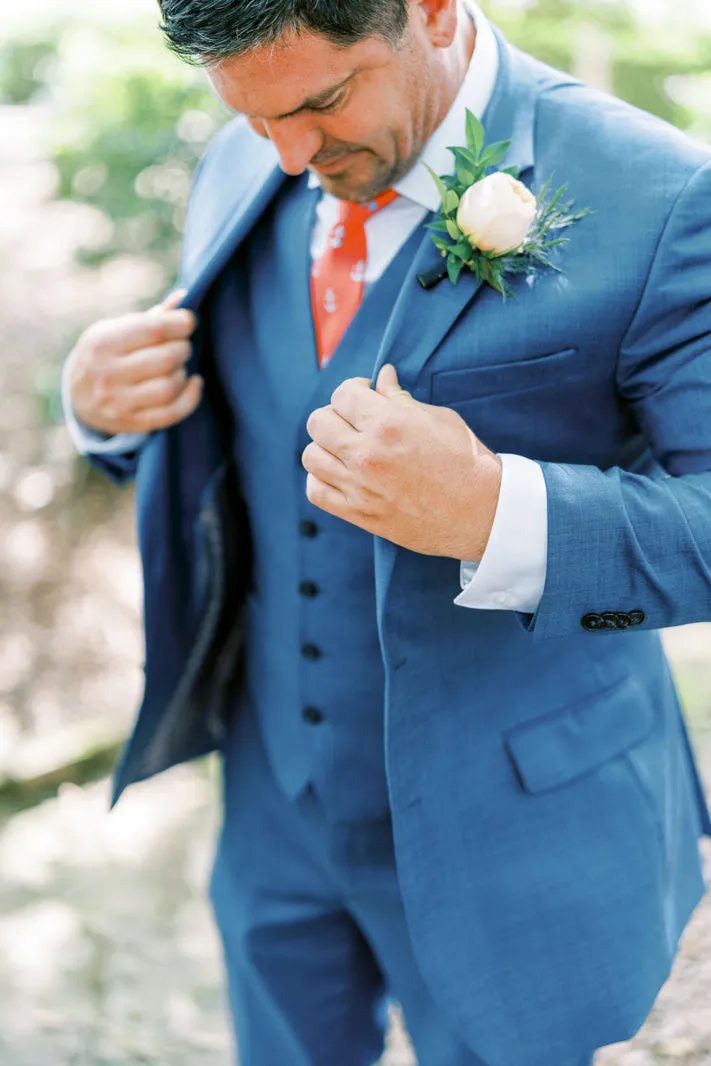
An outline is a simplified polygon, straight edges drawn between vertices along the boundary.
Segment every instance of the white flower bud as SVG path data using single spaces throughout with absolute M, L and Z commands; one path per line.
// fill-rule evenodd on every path
M 509 174 L 497 171 L 468 188 L 462 196 L 458 207 L 457 224 L 473 246 L 484 252 L 493 252 L 499 256 L 515 250 L 521 246 L 528 234 L 536 216 L 537 204 L 535 196 L 519 181 Z

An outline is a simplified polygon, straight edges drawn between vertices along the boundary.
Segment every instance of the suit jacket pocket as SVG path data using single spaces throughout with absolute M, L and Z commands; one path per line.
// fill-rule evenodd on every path
M 529 793 L 540 794 L 564 785 L 588 773 L 640 743 L 651 733 L 654 722 L 653 708 L 635 678 L 629 677 L 596 696 L 515 728 L 505 735 L 504 744 L 522 786 Z
M 430 402 L 435 405 L 456 407 L 460 404 L 469 404 L 483 398 L 524 390 L 544 388 L 560 380 L 561 375 L 583 376 L 586 371 L 582 361 L 575 358 L 579 354 L 577 348 L 568 348 L 554 353 L 490 365 L 465 367 L 460 369 L 435 371 L 431 376 L 430 393 Z

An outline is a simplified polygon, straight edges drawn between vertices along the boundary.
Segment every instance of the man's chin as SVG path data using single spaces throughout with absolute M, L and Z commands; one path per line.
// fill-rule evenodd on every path
M 346 166 L 342 171 L 331 174 L 320 173 L 316 168 L 310 168 L 317 178 L 324 191 L 340 199 L 358 203 L 367 202 L 388 187 L 387 178 L 378 180 L 377 176 L 371 174 L 367 176 L 354 174 L 355 168 Z

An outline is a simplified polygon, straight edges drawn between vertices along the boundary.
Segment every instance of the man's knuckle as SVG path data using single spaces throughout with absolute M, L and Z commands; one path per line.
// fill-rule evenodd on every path
M 170 342 L 170 349 L 172 357 L 175 363 L 182 366 L 190 357 L 192 351 L 192 347 L 189 341 L 185 340 L 178 340 Z
M 400 433 L 400 425 L 396 419 L 386 415 L 378 419 L 373 426 L 373 432 L 377 439 L 385 443 L 392 443 L 398 440 Z
M 166 340 L 165 331 L 163 326 L 159 320 L 147 315 L 144 320 L 144 335 L 146 347 L 155 347 L 163 344 Z
M 357 450 L 354 455 L 353 464 L 356 470 L 360 472 L 367 472 L 373 469 L 377 462 L 377 458 L 373 450 L 367 447 L 364 447 Z
M 158 379 L 155 385 L 154 396 L 155 402 L 159 405 L 169 405 L 175 402 L 179 395 L 180 390 L 174 377 L 172 376 Z
M 322 486 L 321 485 L 316 478 L 309 474 L 306 484 L 306 495 L 309 502 L 316 505 L 322 500 L 323 496 Z

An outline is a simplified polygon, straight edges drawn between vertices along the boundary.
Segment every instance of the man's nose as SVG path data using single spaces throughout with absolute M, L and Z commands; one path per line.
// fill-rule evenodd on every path
M 272 141 L 279 155 L 281 167 L 287 174 L 297 176 L 304 172 L 310 162 L 322 148 L 324 135 L 316 128 L 291 118 L 274 122 L 264 121 L 260 122 L 257 131 Z

